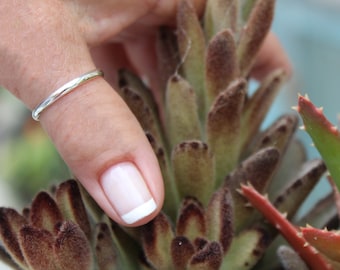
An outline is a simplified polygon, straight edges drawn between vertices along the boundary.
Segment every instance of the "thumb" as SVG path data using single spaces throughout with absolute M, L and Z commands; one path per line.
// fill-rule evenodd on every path
M 148 221 L 159 211 L 163 200 L 163 191 L 162 180 L 157 161 L 151 147 L 137 121 L 125 104 L 113 89 L 100 77 L 87 83 L 61 99 L 41 114 L 41 121 L 43 126 L 52 139 L 58 150 L 75 175 L 104 211 L 113 219 L 122 224 L 128 225 L 130 224 L 139 225 Z

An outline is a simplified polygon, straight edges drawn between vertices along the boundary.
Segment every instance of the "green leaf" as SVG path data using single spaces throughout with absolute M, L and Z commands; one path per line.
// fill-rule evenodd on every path
M 275 0 L 257 0 L 252 9 L 247 22 L 245 26 L 243 27 L 238 44 L 237 51 L 238 59 L 240 67 L 241 75 L 246 76 L 252 67 L 254 61 L 258 51 L 262 44 L 270 29 L 272 20 L 274 15 Z
M 196 198 L 188 197 L 183 200 L 176 226 L 176 236 L 184 236 L 190 241 L 192 241 L 198 237 L 205 237 L 207 228 L 206 225 L 204 211 L 203 207 L 200 202 L 195 199 Z
M 197 103 L 196 102 L 196 95 L 194 91 L 188 82 L 184 79 L 178 75 L 175 75 L 170 78 L 167 86 L 166 95 L 166 113 L 167 127 L 170 141 L 172 146 L 174 146 L 183 141 L 190 139 L 201 139 L 201 128 L 199 120 Z
M 213 194 L 209 203 L 206 210 L 206 220 L 208 239 L 212 241 L 218 241 L 221 245 L 225 254 L 227 252 L 234 236 L 234 217 L 233 200 L 230 192 L 227 187 L 222 187 Z
M 172 159 L 173 169 L 177 186 L 181 199 L 187 196 L 194 196 L 205 206 L 208 202 L 211 194 L 214 189 L 214 160 L 206 144 L 200 141 L 187 141 L 178 145 L 174 150 L 172 154 Z
M 173 265 L 171 255 L 171 245 L 174 235 L 169 221 L 163 213 L 161 212 L 157 217 L 150 222 L 143 226 L 141 233 L 143 249 L 145 253 L 147 260 L 154 268 L 158 269 L 171 270 Z
M 329 122 L 323 114 L 322 109 L 316 108 L 313 104 L 307 97 L 299 96 L 298 110 L 303 120 L 305 128 L 308 133 L 311 137 L 313 141 L 315 146 L 320 153 L 325 162 L 328 169 L 336 185 L 340 188 L 340 133 L 338 129 L 333 125 Z
M 204 77 L 205 62 L 204 64 L 205 48 L 205 39 L 201 25 L 197 16 L 197 13 L 190 0 L 184 0 L 179 2 L 179 5 L 177 15 L 177 29 L 178 45 L 182 63 L 181 71 L 185 77 L 192 86 L 196 94 L 197 99 L 197 103 L 200 109 L 200 115 L 201 117 L 205 115 L 205 102 Z
M 235 32 L 237 25 L 237 7 L 238 1 L 232 0 L 207 0 L 204 16 L 204 27 L 206 38 L 208 41 L 217 33 L 223 30 L 229 29 Z
M 215 159 L 216 173 L 216 186 L 218 187 L 228 173 L 235 167 L 239 160 L 240 156 L 240 140 L 241 114 L 245 97 L 245 91 L 246 83 L 242 80 L 238 80 L 218 95 L 209 113 L 206 130 L 207 134 L 207 140 Z

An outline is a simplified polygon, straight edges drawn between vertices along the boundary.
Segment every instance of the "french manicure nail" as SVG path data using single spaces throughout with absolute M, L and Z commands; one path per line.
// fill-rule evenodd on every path
M 101 185 L 105 194 L 113 207 L 125 223 L 132 224 L 156 211 L 157 206 L 139 170 L 130 162 L 125 162 L 113 166 L 104 172 L 100 179 Z

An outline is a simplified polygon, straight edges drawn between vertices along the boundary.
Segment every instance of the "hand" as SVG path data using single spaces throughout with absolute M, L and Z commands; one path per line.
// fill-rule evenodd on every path
M 138 122 L 113 88 L 115 84 L 115 70 L 120 66 L 128 67 L 148 77 L 152 85 L 156 82 L 155 73 L 156 57 L 154 51 L 154 41 L 157 28 L 162 24 L 174 24 L 176 1 L 161 1 L 77 0 L 33 0 L 29 1 L 9 0 L 1 0 L 0 7 L 1 38 L 0 43 L 0 62 L 1 68 L 0 83 L 32 109 L 59 87 L 72 79 L 97 67 L 103 69 L 108 76 L 108 82 L 101 78 L 97 78 L 86 83 L 45 110 L 40 117 L 42 125 L 51 138 L 59 152 L 74 174 L 100 206 L 111 218 L 121 224 L 135 226 L 143 224 L 151 219 L 160 211 L 164 196 L 162 179 L 157 160 Z M 267 39 L 257 61 L 259 71 L 253 74 L 259 78 L 264 75 L 268 70 L 280 66 L 290 70 L 290 66 L 278 42 L 270 34 Z M 195 7 L 198 13 L 202 14 L 205 1 L 195 1 Z

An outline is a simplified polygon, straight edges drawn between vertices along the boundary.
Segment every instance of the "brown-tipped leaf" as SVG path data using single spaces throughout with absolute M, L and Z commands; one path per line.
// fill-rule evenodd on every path
M 204 116 L 205 112 L 204 108 L 205 104 L 204 77 L 204 72 L 205 40 L 201 25 L 197 16 L 197 13 L 190 0 L 184 0 L 179 3 L 177 18 L 177 29 L 178 45 L 181 57 L 183 63 L 181 68 L 184 75 L 195 91 L 199 108 L 200 108 L 200 116 Z
M 294 216 L 300 206 L 313 189 L 320 179 L 322 175 L 326 172 L 326 167 L 324 163 L 320 160 L 312 160 L 305 163 L 303 167 L 301 167 L 299 175 L 289 184 L 274 201 L 274 205 L 280 212 L 287 213 L 287 218 L 289 219 Z
M 219 93 L 227 88 L 231 82 L 235 79 L 238 74 L 238 69 L 236 57 L 236 50 L 234 38 L 232 34 L 228 29 L 217 34 L 209 43 L 207 48 L 206 59 L 206 74 L 207 108 L 209 108 L 212 103 Z
M 179 144 L 174 150 L 172 156 L 173 169 L 178 190 L 181 198 L 188 196 L 194 196 L 205 205 L 207 204 L 214 187 L 214 160 L 206 144 L 200 141 L 189 141 Z
M 176 235 L 181 236 L 185 236 L 188 240 L 192 241 L 198 237 L 206 237 L 206 225 L 204 211 L 203 207 L 199 201 L 192 197 L 187 197 L 189 198 L 184 199 L 180 210 L 176 228 Z
M 174 234 L 172 230 L 171 225 L 169 221 L 165 215 L 161 212 L 156 218 L 142 227 L 141 233 L 143 250 L 144 250 L 147 261 L 156 269 L 172 269 L 172 260 L 170 254 L 171 250 L 171 244 L 174 237 Z
M 69 221 L 61 223 L 58 229 L 57 227 L 58 232 L 56 240 L 54 246 L 55 253 L 59 263 L 62 269 L 75 270 L 83 269 L 81 270 L 88 270 L 92 269 L 93 265 L 93 257 L 89 242 L 86 237 L 86 236 L 79 226 Z
M 81 193 L 79 189 L 78 183 L 74 180 L 69 180 L 59 185 L 56 192 L 56 200 L 59 207 L 63 215 L 65 220 L 70 220 L 78 224 L 85 234 L 90 241 L 91 237 L 91 229 L 89 219 L 83 202 Z
M 188 267 L 188 270 L 216 270 L 220 269 L 221 263 L 222 263 L 223 253 L 221 245 L 217 242 L 211 242 L 206 245 L 202 250 L 200 250 L 195 254 L 193 256 Z
M 109 226 L 105 223 L 99 223 L 101 224 L 97 224 L 96 229 L 95 247 L 96 257 L 97 262 L 100 270 L 117 270 L 119 269 L 117 256 L 118 254 L 112 239 L 110 230 Z
M 257 54 L 267 34 L 270 29 L 274 13 L 275 4 L 275 0 L 258 0 L 252 9 L 247 22 L 242 31 L 238 45 L 237 52 L 241 73 L 243 75 L 247 75 L 251 68 Z
M 181 142 L 190 139 L 201 139 L 201 129 L 198 114 L 198 109 L 196 99 L 196 95 L 190 84 L 184 79 L 178 75 L 173 75 L 169 80 L 167 87 L 166 94 L 166 111 L 167 127 L 170 141 L 172 146 L 176 145 Z
M 66 268 L 61 268 L 55 256 L 53 247 L 54 245 L 54 237 L 51 232 L 40 228 L 36 228 L 31 226 L 24 226 L 20 232 L 19 241 L 25 258 L 27 263 L 31 269 L 38 270 L 60 270 Z
M 234 215 L 235 213 L 234 226 L 236 232 L 237 232 L 244 227 L 252 216 L 254 209 L 246 206 L 247 200 L 237 192 L 241 183 L 245 183 L 249 182 L 260 192 L 264 192 L 268 186 L 272 177 L 276 170 L 280 157 L 279 151 L 275 148 L 269 147 L 259 151 L 248 158 L 226 178 L 226 184 L 232 193 L 234 204 Z
M 233 207 L 233 200 L 230 191 L 225 187 L 221 187 L 218 191 L 213 194 L 206 211 L 206 221 L 208 233 L 208 239 L 212 241 L 218 241 L 221 245 L 225 254 L 227 252 L 234 236 L 233 222 L 234 218 Z
M 178 236 L 173 239 L 173 240 L 171 244 L 171 255 L 173 262 L 173 266 L 175 270 L 183 270 L 187 269 L 187 265 L 190 258 L 191 258 L 195 251 L 193 244 L 185 237 L 183 236 Z
M 229 87 L 219 94 L 214 103 L 209 113 L 207 123 L 207 140 L 215 159 L 217 187 L 225 177 L 235 166 L 238 163 L 240 151 L 240 138 L 241 116 L 245 95 L 246 82 L 242 80 L 237 80 Z
M 0 208 L 0 231 L 1 241 L 7 251 L 15 262 L 22 266 L 26 265 L 19 243 L 18 238 L 18 234 L 23 226 L 27 223 L 26 219 L 13 209 L 9 208 Z
M 282 70 L 276 70 L 269 74 L 251 98 L 247 101 L 243 111 L 242 120 L 242 138 L 243 150 L 250 143 L 252 138 L 256 135 L 263 121 L 283 83 L 286 75 Z
M 30 213 L 30 221 L 33 226 L 39 228 L 44 229 L 50 232 L 54 232 L 55 225 L 63 220 L 62 215 L 55 201 L 48 193 L 44 192 L 39 192 L 35 198 L 32 203 Z

